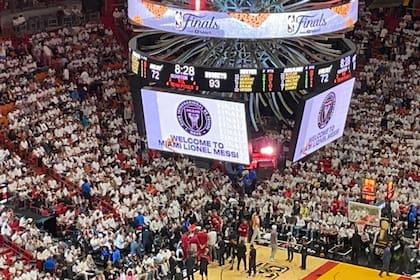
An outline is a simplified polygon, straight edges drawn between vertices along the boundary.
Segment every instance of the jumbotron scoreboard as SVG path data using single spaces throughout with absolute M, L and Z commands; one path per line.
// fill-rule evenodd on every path
M 195 146 L 190 149 L 183 149 L 184 145 L 173 141 L 183 130 L 174 131 L 178 126 L 176 113 L 171 114 L 170 102 L 164 107 L 159 106 L 167 101 L 159 95 L 175 98 L 176 94 L 201 95 L 200 106 L 214 107 L 216 103 L 233 101 L 245 103 L 244 112 L 249 130 L 259 131 L 262 124 L 261 110 L 269 108 L 280 123 L 304 125 L 302 118 L 309 115 L 309 104 L 315 104 L 316 96 L 326 94 L 332 90 L 339 93 L 335 99 L 337 106 L 348 106 L 353 88 L 353 78 L 357 67 L 356 46 L 344 34 L 352 29 L 358 18 L 358 0 L 334 0 L 330 1 L 298 0 L 292 3 L 275 1 L 258 2 L 235 0 L 224 1 L 220 0 L 169 0 L 164 2 L 155 2 L 148 0 L 128 0 L 128 16 L 137 34 L 129 43 L 131 70 L 136 79 L 140 80 L 141 88 L 136 90 L 142 97 L 137 105 L 142 107 L 141 120 L 149 129 L 145 133 L 156 138 L 152 148 L 179 153 L 192 153 L 191 149 L 207 151 L 206 147 Z M 205 136 L 193 131 L 207 122 L 203 119 L 193 123 L 193 117 L 204 115 L 193 109 L 185 120 L 190 121 L 189 129 L 183 137 L 197 143 L 205 143 L 204 138 L 210 136 L 212 142 L 229 143 L 228 139 L 219 138 L 228 134 L 229 126 L 214 122 L 211 126 L 219 132 L 211 131 Z M 294 153 L 300 136 L 306 128 L 294 127 L 294 147 L 290 147 L 291 154 L 290 159 L 296 161 L 324 145 L 318 141 L 314 144 L 312 135 L 302 143 L 302 152 L 298 155 Z M 230 151 L 237 151 L 238 157 L 230 161 L 247 165 L 249 159 L 243 152 L 252 150 L 248 145 L 251 135 L 242 127 L 238 142 L 230 146 Z M 334 112 L 340 112 L 340 125 L 335 124 L 336 131 L 344 122 L 349 108 L 337 109 L 326 114 L 325 125 L 338 119 Z M 326 143 L 340 137 L 345 128 L 340 128 L 339 133 L 330 137 Z M 201 157 L 215 159 L 228 160 L 204 153 Z M 149 111 L 150 99 L 158 110 Z M 145 100 L 145 95 L 152 92 L 154 97 Z M 331 102 L 324 103 L 324 111 Z M 184 102 L 192 102 L 192 96 Z M 159 122 L 158 128 L 152 123 Z M 230 122 L 228 117 L 222 122 Z
M 262 69 L 254 68 L 232 69 L 214 68 L 204 65 L 199 65 L 172 63 L 157 59 L 134 49 L 131 50 L 131 64 L 132 72 L 139 76 L 139 78 L 149 81 L 159 87 L 193 91 L 207 91 L 240 93 L 263 92 L 279 92 L 303 90 L 310 90 L 316 88 L 328 88 L 347 80 L 353 77 L 356 67 L 356 55 L 349 40 L 343 40 L 343 48 L 348 48 L 348 51 L 342 56 L 333 61 L 316 64 L 279 68 L 266 68 Z

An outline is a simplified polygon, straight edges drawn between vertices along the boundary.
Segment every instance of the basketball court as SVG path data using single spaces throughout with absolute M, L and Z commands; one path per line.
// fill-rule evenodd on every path
M 307 270 L 300 269 L 301 258 L 300 254 L 295 253 L 293 262 L 287 262 L 287 252 L 283 250 L 279 250 L 274 261 L 270 262 L 270 248 L 261 246 L 256 246 L 257 252 L 257 276 L 250 279 L 267 280 L 279 280 L 283 279 L 290 280 L 313 280 L 317 279 L 322 280 L 371 280 L 376 279 L 399 280 L 409 280 L 410 278 L 404 276 L 393 274 L 388 276 L 384 273 L 382 278 L 378 276 L 379 271 L 372 269 L 357 266 L 314 257 L 308 256 L 307 261 Z M 227 264 L 222 268 L 215 264 L 209 265 L 209 280 L 239 280 L 246 279 L 248 275 L 244 270 L 242 263 L 238 272 L 236 260 L 232 271 L 230 268 L 232 264 Z M 200 280 L 201 278 L 197 273 L 194 278 Z

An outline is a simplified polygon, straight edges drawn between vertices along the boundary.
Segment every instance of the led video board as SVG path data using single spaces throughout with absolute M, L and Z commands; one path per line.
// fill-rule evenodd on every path
M 254 69 L 212 68 L 205 65 L 193 65 L 179 64 L 155 59 L 135 50 L 136 46 L 136 39 L 130 40 L 131 68 L 132 72 L 145 81 L 153 83 L 153 86 L 178 90 L 224 92 L 236 92 L 240 93 L 263 92 L 279 92 L 301 90 L 322 90 L 330 87 L 352 78 L 356 69 L 357 58 L 355 52 L 356 50 L 354 46 L 349 40 L 345 39 L 343 46 L 350 50 L 333 61 L 308 65 L 281 68 L 263 69 Z
M 142 88 L 141 93 L 148 148 L 152 149 L 217 160 L 248 165 L 250 161 L 245 105 L 244 103 L 192 96 L 178 93 L 172 93 L 146 88 Z
M 259 13 L 204 11 L 200 11 L 171 7 L 157 2 L 133 0 L 128 0 L 128 16 L 132 23 L 137 25 L 168 32 L 189 35 L 208 37 L 246 39 L 263 39 L 288 38 L 319 35 L 339 31 L 351 27 L 357 22 L 358 16 L 358 0 L 354 0 L 329 8 L 294 12 L 274 13 Z
M 343 135 L 353 90 L 355 79 L 353 78 L 319 94 L 305 99 L 301 115 L 300 121 L 297 122 L 294 133 L 295 145 L 292 161 L 295 162 L 299 160 L 330 143 L 337 139 Z

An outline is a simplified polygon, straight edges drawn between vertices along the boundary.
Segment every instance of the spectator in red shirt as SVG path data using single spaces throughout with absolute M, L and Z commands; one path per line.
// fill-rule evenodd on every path
M 216 210 L 213 210 L 211 215 L 210 218 L 211 227 L 212 227 L 218 232 L 220 232 L 222 229 L 222 220 L 220 216 L 218 215 Z
M 284 192 L 283 194 L 285 196 L 283 197 L 290 198 L 292 197 L 292 192 L 290 188 L 287 188 Z
M 40 215 L 44 217 L 46 217 L 50 216 L 50 213 L 48 209 L 49 208 L 43 207 L 40 209 Z
M 206 230 L 204 229 L 205 230 L 201 230 L 196 234 L 198 242 L 198 256 L 197 254 L 198 260 L 204 254 L 206 249 L 207 249 L 208 245 L 208 236 Z
M 239 241 L 240 244 L 243 239 L 244 243 L 247 243 L 248 239 L 249 231 L 249 225 L 247 221 L 245 220 L 243 220 L 238 229 Z
M 340 203 L 338 199 L 337 198 L 335 199 L 331 202 L 331 210 L 334 215 L 336 215 L 338 211 L 340 208 Z
M 183 255 L 185 259 L 188 256 L 189 242 L 188 234 L 189 233 L 185 232 L 181 235 L 181 246 L 183 251 Z
M 55 208 L 55 211 L 56 215 L 64 215 L 67 210 L 67 208 L 65 204 L 63 203 L 58 203 Z

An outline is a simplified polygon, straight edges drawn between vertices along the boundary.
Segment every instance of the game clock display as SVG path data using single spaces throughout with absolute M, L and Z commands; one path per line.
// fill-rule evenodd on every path
M 132 71 L 145 81 L 146 85 L 151 84 L 160 87 L 182 90 L 197 91 L 228 92 L 242 93 L 261 92 L 280 92 L 302 90 L 324 89 L 338 84 L 351 78 L 356 68 L 356 56 L 354 50 L 349 51 L 335 61 L 318 64 L 300 66 L 283 68 L 261 69 L 227 69 L 207 68 L 204 66 L 188 65 L 164 62 L 141 54 L 133 50 L 131 53 L 131 65 Z

